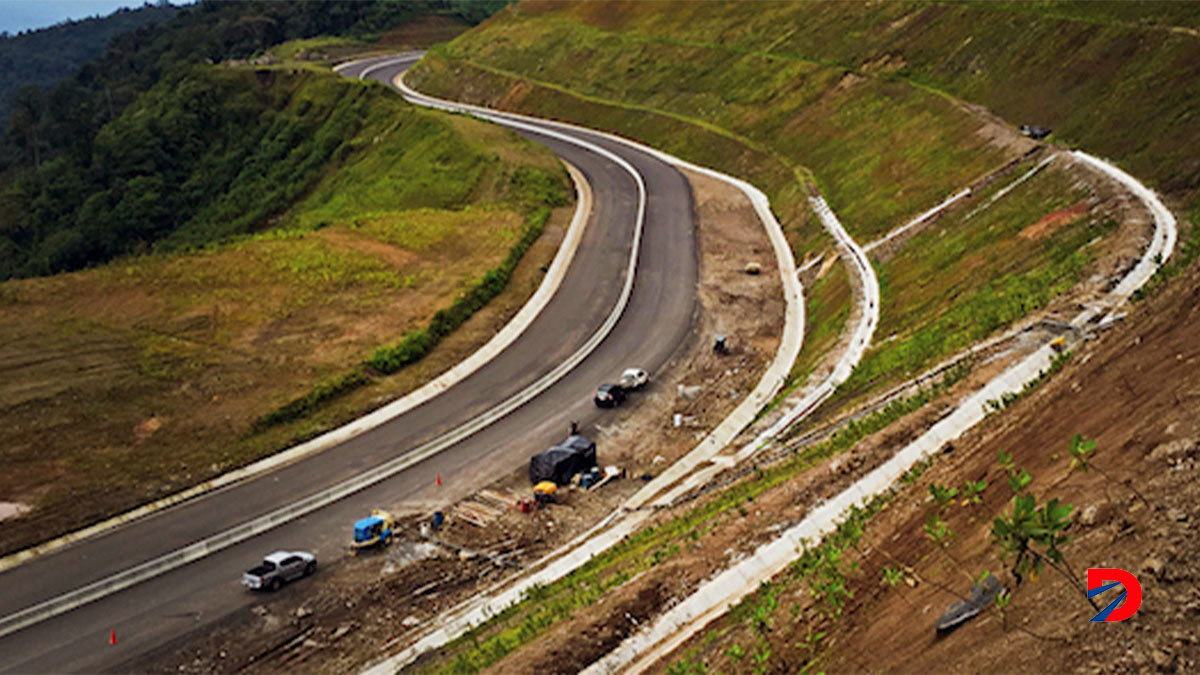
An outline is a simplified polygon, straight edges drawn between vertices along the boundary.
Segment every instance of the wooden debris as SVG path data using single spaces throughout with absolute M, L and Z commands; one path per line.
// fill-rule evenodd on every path
M 485 527 L 498 518 L 502 513 L 500 510 L 474 501 L 467 501 L 456 505 L 453 512 L 456 516 L 469 523 L 481 527 Z
M 478 492 L 478 497 L 504 508 L 515 508 L 519 503 L 520 499 L 509 493 L 502 494 L 489 489 L 485 489 Z

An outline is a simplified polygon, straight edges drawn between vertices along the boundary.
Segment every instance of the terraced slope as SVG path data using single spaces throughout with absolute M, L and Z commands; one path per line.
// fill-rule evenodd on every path
M 1061 134 L 1074 141 L 1105 141 L 1090 149 L 1143 167 L 1160 142 L 1188 148 L 1185 119 L 1195 86 L 1185 73 L 1137 70 L 1137 63 L 1187 56 L 1189 35 L 1163 29 L 1114 27 L 1104 31 L 1044 13 L 990 7 L 808 3 L 703 4 L 592 3 L 576 4 L 525 2 L 512 7 L 450 43 L 436 48 L 415 70 L 409 83 L 430 92 L 600 126 L 751 180 L 767 191 L 802 262 L 833 251 L 807 209 L 808 180 L 818 186 L 852 234 L 865 245 L 968 185 L 976 188 L 974 207 L 1035 162 L 1024 156 L 1040 147 L 1015 131 L 1021 121 L 1059 127 L 1060 119 L 1027 99 L 1027 88 L 1006 75 L 1028 33 L 1041 36 L 1042 49 L 1081 80 L 1073 87 L 1060 83 L 1072 111 L 1088 106 L 1096 120 L 1098 87 L 1113 87 L 1122 119 L 1157 125 L 1152 148 L 1117 143 L 1127 124 L 1111 121 L 1103 133 L 1063 117 Z M 832 405 L 847 405 L 1044 306 L 1077 281 L 1103 273 L 1095 247 L 1067 260 L 1068 253 L 1095 236 L 1141 237 L 1145 232 L 1117 229 L 1103 190 L 1087 177 L 1053 163 L 980 218 L 963 211 L 904 255 L 875 254 L 886 308 L 872 365 Z M 840 273 L 818 264 L 809 291 L 809 347 L 793 372 L 793 387 L 820 371 L 824 353 L 837 347 L 839 327 L 849 315 L 849 293 Z M 1095 33 L 1093 49 L 1106 54 L 1125 31 L 1149 33 L 1119 73 L 1106 76 L 1049 37 L 1065 31 L 1078 41 Z M 1181 102 L 1164 117 L 1135 106 L 1147 93 L 1144 76 L 1167 77 Z M 1014 238 L 1013 234 L 1084 198 L 1087 202 L 1048 237 Z M 982 56 L 970 59 L 971 78 L 938 46 L 958 39 L 967 48 L 982 40 Z M 1167 163 L 1156 163 L 1147 177 L 1180 175 Z M 1008 123 L 979 106 L 973 98 L 1014 116 Z M 975 257 L 963 255 L 967 245 L 989 248 Z M 1187 190 L 1174 192 L 1176 200 L 1195 199 Z
M 1187 123 L 1197 105 L 1193 19 L 1168 5 L 1140 4 L 1137 10 L 1107 6 L 1092 15 L 1086 5 L 965 5 L 809 3 L 524 3 L 430 53 L 408 82 L 429 93 L 605 128 L 752 180 L 769 193 L 799 257 L 809 262 L 810 345 L 830 349 L 838 340 L 827 324 L 849 314 L 845 279 L 830 265 L 829 248 L 806 212 L 807 181 L 819 185 L 851 232 L 866 244 L 968 185 L 973 194 L 942 216 L 872 253 L 883 288 L 883 315 L 876 346 L 825 413 L 830 415 L 1045 307 L 1065 310 L 1103 290 L 1140 252 L 1149 233 L 1148 220 L 1106 181 L 1060 155 L 1045 165 L 1060 140 L 1109 157 L 1165 193 L 1177 211 L 1198 211 L 1194 138 Z M 720 548 L 674 537 L 673 528 L 696 526 L 689 539 L 698 542 L 722 514 L 735 521 L 734 504 L 750 529 L 760 513 L 784 513 L 843 477 L 872 452 L 885 453 L 940 411 L 907 409 L 903 402 L 834 437 L 843 446 L 884 429 L 827 472 L 816 463 L 828 454 L 802 455 L 783 466 L 801 476 L 793 487 L 757 497 L 773 473 L 746 478 L 698 507 L 637 534 L 636 541 L 657 543 L 651 563 L 595 562 L 583 587 L 599 598 L 533 597 L 423 663 L 429 669 L 451 671 L 534 663 L 555 667 L 583 667 L 680 595 L 651 594 L 657 579 L 679 579 L 696 558 L 720 556 Z M 727 659 L 697 641 L 669 672 L 702 671 L 708 666 L 737 671 L 756 663 L 792 670 L 824 651 L 800 623 L 772 596 L 728 620 L 751 627 L 727 642 Z M 771 623 L 788 626 L 787 661 L 772 660 Z M 1055 128 L 1049 144 L 1034 143 L 1015 132 L 1022 122 Z M 820 370 L 823 354 L 807 351 L 793 372 L 794 382 Z M 1197 251 L 1194 228 L 1184 238 L 1178 258 L 1185 265 Z M 955 661 L 925 661 L 920 669 L 945 670 Z M 838 667 L 860 670 L 848 654 Z M 646 581 L 625 583 L 650 566 Z M 769 536 L 759 529 L 737 539 Z

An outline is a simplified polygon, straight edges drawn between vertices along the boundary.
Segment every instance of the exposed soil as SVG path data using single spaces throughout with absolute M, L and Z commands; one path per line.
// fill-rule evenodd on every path
M 1069 223 L 1085 214 L 1090 210 L 1087 200 L 1081 200 L 1071 206 L 1048 214 L 1036 223 L 1027 227 L 1020 232 L 1019 236 L 1031 240 L 1037 240 L 1050 234 L 1060 227 Z
M 447 543 L 429 558 L 412 560 L 413 542 L 423 542 L 416 523 L 428 520 L 425 510 L 414 504 L 401 544 L 386 552 L 325 563 L 319 575 L 305 582 L 304 594 L 279 593 L 180 640 L 128 666 L 130 670 L 157 672 L 276 672 L 280 671 L 341 672 L 379 657 L 385 645 L 392 651 L 415 638 L 417 631 L 450 607 L 513 575 L 484 555 L 459 555 L 455 545 L 528 565 L 601 519 L 642 484 L 633 477 L 657 472 L 690 449 L 752 390 L 775 351 L 782 326 L 784 302 L 772 251 L 761 224 L 741 193 L 725 184 L 688 173 L 696 203 L 701 251 L 700 320 L 693 339 L 630 405 L 618 410 L 596 435 L 601 463 L 621 466 L 628 477 L 591 492 L 578 489 L 560 490 L 559 503 L 528 515 L 509 509 L 484 528 L 451 515 L 436 536 Z M 670 578 L 666 567 L 653 573 L 664 582 L 661 591 L 635 590 L 628 610 L 636 622 L 637 606 L 658 607 L 679 580 Z M 529 482 L 521 469 L 490 486 L 496 492 L 526 496 Z M 624 634 L 619 619 L 594 629 L 598 649 Z M 709 338 L 719 331 L 730 335 L 731 354 L 715 356 Z M 748 261 L 760 261 L 766 270 L 761 276 L 743 272 Z M 675 428 L 672 416 L 680 413 L 684 424 Z
M 1003 571 L 985 525 L 1008 508 L 1010 493 L 995 462 L 995 449 L 1007 449 L 1035 478 L 1028 491 L 1041 501 L 1056 497 L 1076 505 L 1075 540 L 1062 549 L 1077 575 L 1083 576 L 1087 567 L 1120 567 L 1137 575 L 1145 594 L 1140 612 L 1120 624 L 1093 624 L 1087 620 L 1096 612 L 1064 579 L 1047 570 L 1040 583 L 1016 583 L 1009 573 L 1002 577 L 1015 591 L 1006 622 L 993 612 L 938 640 L 930 624 L 953 598 L 928 583 L 902 592 L 922 616 L 918 622 L 900 594 L 875 586 L 883 558 L 869 555 L 856 586 L 858 604 L 834 634 L 836 641 L 824 667 L 833 670 L 945 671 L 962 669 L 1000 671 L 1193 670 L 1200 659 L 1200 646 L 1192 629 L 1200 615 L 1197 526 L 1200 522 L 1200 480 L 1200 340 L 1200 268 L 1193 267 L 1188 275 L 1126 319 L 1124 325 L 1082 351 L 1062 375 L 975 434 L 929 474 L 929 480 L 952 485 L 983 475 L 991 482 L 983 505 L 958 512 L 950 524 L 959 533 L 948 552 L 968 570 Z M 913 566 L 918 573 L 965 590 L 970 585 L 918 535 L 925 512 L 924 495 L 915 490 L 871 526 L 871 543 Z M 1099 443 L 1094 464 L 1104 472 L 1069 473 L 1067 447 L 1076 432 Z M 862 644 L 877 645 L 877 650 L 853 649 Z M 1146 496 L 1148 507 L 1133 491 Z
M 975 354 L 975 366 L 966 378 L 922 408 L 830 460 L 801 472 L 736 510 L 730 509 L 713 519 L 700 539 L 678 542 L 682 551 L 555 626 L 550 632 L 497 663 L 492 672 L 536 671 L 569 672 L 588 666 L 645 623 L 697 589 L 701 583 L 774 538 L 776 532 L 798 523 L 810 508 L 841 491 L 886 460 L 948 413 L 960 398 L 979 387 L 1050 337 L 1037 323 L 1038 317 L 1070 314 L 1084 301 L 1106 290 L 1109 280 L 1123 271 L 1144 240 L 1149 222 L 1141 208 L 1114 190 L 1111 184 L 1089 172 L 1074 175 L 1092 185 L 1093 199 L 1052 217 L 1073 219 L 1091 213 L 1093 217 L 1112 218 L 1123 224 L 1118 233 L 1105 242 L 1088 280 L 1018 327 L 1006 338 Z M 743 671 L 750 664 L 721 658 L 717 646 L 703 647 L 705 638 L 694 638 L 681 653 L 700 652 L 709 666 L 721 670 Z M 802 650 L 795 646 L 806 634 L 790 633 L 790 647 L 770 641 L 774 653 L 788 655 L 775 666 L 779 672 L 792 672 L 804 663 Z M 777 621 L 785 624 L 814 611 L 798 594 L 795 616 L 790 607 L 777 611 Z M 696 501 L 688 500 L 658 518 L 660 523 L 716 496 L 698 492 Z M 729 485 L 754 476 L 754 471 L 739 469 L 717 479 L 717 485 Z M 732 632 L 745 644 L 753 644 L 739 628 Z M 995 487 L 1003 485 L 1003 479 L 989 477 Z M 918 520 L 913 539 L 922 531 Z M 730 639 L 716 644 L 730 646 Z
M 844 554 L 843 566 L 853 594 L 840 621 L 830 621 L 827 608 L 816 606 L 806 584 L 785 573 L 776 579 L 780 607 L 763 633 L 726 615 L 656 666 L 681 659 L 719 671 L 746 671 L 750 659 L 730 655 L 770 647 L 769 671 L 794 672 L 819 655 L 811 667 L 830 672 L 951 672 L 955 671 L 1036 672 L 1155 670 L 1170 672 L 1194 670 L 1200 646 L 1192 629 L 1200 610 L 1197 524 L 1200 520 L 1200 348 L 1200 268 L 1194 267 L 1167 292 L 1140 306 L 1117 329 L 1083 345 L 1067 368 L 1043 387 L 966 435 L 923 476 L 869 523 L 864 540 Z M 996 465 L 996 450 L 1007 450 L 1034 478 L 1027 490 L 1041 502 L 1054 498 L 1076 505 L 1071 542 L 1062 549 L 1070 568 L 1082 578 L 1087 567 L 1119 567 L 1137 575 L 1145 595 L 1139 612 L 1121 624 L 1095 624 L 1088 621 L 1096 611 L 1061 575 L 1047 569 L 1037 584 L 1027 576 L 1019 586 L 990 540 L 991 521 L 1011 508 L 1006 474 Z M 967 594 L 973 576 L 987 569 L 999 576 L 1014 595 L 1004 617 L 994 608 L 948 635 L 938 635 L 932 625 L 949 604 Z M 951 507 L 947 520 L 954 535 L 946 551 L 934 549 L 922 528 L 931 512 L 928 484 L 962 487 L 966 480 L 988 480 L 982 504 Z M 1093 471 L 1071 473 L 1067 449 L 1073 433 L 1098 442 Z M 881 583 L 883 566 L 904 569 L 907 583 L 891 589 Z M 810 633 L 829 632 L 813 653 L 803 644 Z
M 0 431 L 0 499 L 32 506 L 23 516 L 6 519 L 0 534 L 0 554 L 21 549 L 190 486 L 358 416 L 412 390 L 453 366 L 491 338 L 535 291 L 564 234 L 573 209 L 560 208 L 513 273 L 507 288 L 417 364 L 334 401 L 297 425 L 272 428 L 254 437 L 246 434 L 254 419 L 312 388 L 314 382 L 349 371 L 381 343 L 389 343 L 451 303 L 461 290 L 458 277 L 411 288 L 340 290 L 330 298 L 305 298 L 290 286 L 250 289 L 228 269 L 252 265 L 234 249 L 152 262 L 154 273 L 130 264 L 131 281 L 125 281 L 123 265 L 40 279 L 9 281 L 0 289 L 0 413 L 9 422 Z M 332 228 L 316 232 L 314 238 L 373 257 L 402 272 L 415 255 L 396 246 L 333 232 Z M 454 272 L 469 280 L 501 259 L 505 251 L 488 251 L 488 259 L 459 255 Z M 514 214 L 498 210 L 499 224 L 511 230 Z M 424 266 L 441 264 L 427 254 Z

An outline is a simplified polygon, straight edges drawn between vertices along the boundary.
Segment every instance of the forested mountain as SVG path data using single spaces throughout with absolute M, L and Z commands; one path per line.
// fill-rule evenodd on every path
M 284 119 L 273 101 L 242 105 L 255 93 L 238 93 L 227 80 L 215 81 L 208 64 L 248 57 L 283 41 L 323 35 L 369 38 L 414 18 L 448 12 L 470 21 L 479 21 L 505 2 L 457 2 L 445 0 L 382 1 L 206 2 L 182 9 L 162 26 L 145 26 L 113 38 L 106 53 L 48 91 L 27 85 L 13 98 L 13 113 L 0 146 L 0 278 L 50 274 L 92 265 L 118 255 L 152 249 L 201 212 L 220 191 L 242 184 L 243 162 L 255 157 L 260 178 L 286 157 L 309 171 L 341 143 L 336 137 L 318 141 L 316 152 L 298 159 L 292 149 L 314 140 L 306 136 L 306 111 Z M 241 209 L 231 225 L 195 228 L 170 240 L 175 243 L 200 244 L 213 237 L 245 231 L 270 210 Z
M 60 80 L 74 75 L 80 67 L 102 55 L 110 39 L 117 35 L 151 24 L 161 24 L 173 17 L 179 9 L 168 4 L 148 5 L 135 9 L 121 9 L 107 16 L 66 22 L 49 27 L 20 33 L 16 35 L 0 34 L 0 126 L 7 124 L 11 111 L 11 97 L 24 85 L 34 85 L 47 90 Z

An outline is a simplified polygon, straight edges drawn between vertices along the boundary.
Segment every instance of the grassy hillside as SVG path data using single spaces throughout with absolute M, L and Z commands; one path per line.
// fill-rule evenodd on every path
M 452 42 L 435 48 L 410 77 L 413 84 L 432 92 L 601 126 L 754 181 L 768 193 L 799 258 L 830 250 L 829 242 L 808 213 L 806 182 L 815 182 L 852 234 L 864 245 L 955 191 L 1016 161 L 1034 145 L 969 99 L 972 91 L 943 91 L 894 50 L 896 45 L 925 49 L 926 41 L 946 41 L 959 24 L 923 29 L 913 23 L 944 15 L 969 24 L 973 11 L 986 11 L 996 25 L 988 63 L 1018 59 L 1005 32 L 1067 21 L 1035 10 L 901 4 L 801 3 L 591 3 L 573 4 L 525 2 L 503 12 Z M 1009 324 L 1094 272 L 1095 249 L 1071 258 L 1069 249 L 1115 230 L 1097 211 L 1048 240 L 1031 243 L 1012 238 L 1023 228 L 1081 198 L 1071 178 L 1052 169 L 1008 197 L 987 217 L 969 218 L 961 211 L 934 237 L 914 240 L 912 253 L 876 261 L 885 296 L 879 343 L 841 401 L 867 394 Z M 824 324 L 810 326 L 810 346 L 793 372 L 793 385 L 812 373 L 848 315 L 846 286 L 825 282 L 808 289 L 809 311 Z M 997 77 L 987 91 L 1023 100 L 1027 87 Z M 1120 155 L 1111 132 L 1094 152 L 1111 152 L 1128 165 L 1142 155 Z M 1146 176 L 1166 186 L 1177 179 L 1164 162 Z M 990 78 L 982 60 L 974 59 L 977 81 Z M 1057 124 L 1042 116 L 1017 118 L 1016 122 Z M 964 256 L 968 244 L 986 248 L 980 257 Z M 983 190 L 961 208 L 974 208 L 987 196 Z M 1171 75 L 1181 90 L 1193 86 L 1186 77 Z M 1141 80 L 1131 74 L 1127 87 L 1142 87 Z M 1088 86 L 1099 86 L 1102 78 L 1088 75 Z M 942 66 L 946 54 L 928 60 Z
M 1021 122 L 1055 127 L 1055 139 L 1110 157 L 1160 189 L 1178 206 L 1195 203 L 1194 135 L 1187 132 L 1195 101 L 1194 17 L 1172 4 L 1039 4 L 523 2 L 446 45 L 434 48 L 409 81 L 431 93 L 602 127 L 754 181 L 768 193 L 799 258 L 830 250 L 806 211 L 807 180 L 819 186 L 852 234 L 865 244 L 961 188 L 974 183 L 975 194 L 902 243 L 872 253 L 884 299 L 874 346 L 826 410 L 851 405 L 1048 305 L 1078 283 L 1104 284 L 1136 253 L 1148 230 L 1106 186 L 1060 159 L 1024 180 L 1041 155 L 1025 156 L 1035 145 L 1013 133 Z M 700 505 L 644 530 L 564 579 L 538 592 L 431 656 L 422 667 L 437 672 L 474 671 L 553 654 L 566 631 L 577 630 L 612 647 L 612 626 L 626 626 L 629 599 L 654 585 L 629 581 L 657 564 L 678 577 L 688 551 L 729 513 L 790 513 L 798 501 L 795 490 L 751 509 L 747 502 L 875 433 L 901 440 L 910 431 L 889 427 L 968 374 L 969 366 L 951 371 L 939 386 L 893 404 L 774 468 L 759 471 Z M 831 272 L 808 285 L 808 343 L 793 371 L 793 384 L 814 372 L 847 315 L 849 291 L 844 275 Z M 595 623 L 562 623 L 590 611 Z M 728 667 L 747 670 L 749 659 Z M 767 664 L 769 649 L 754 662 Z
M 716 45 L 647 38 L 633 31 L 605 29 L 579 21 L 568 13 L 528 14 L 522 4 L 448 44 L 435 48 L 428 63 L 417 68 L 412 82 L 426 88 L 486 96 L 491 102 L 552 112 L 576 113 L 555 102 L 543 102 L 515 84 L 515 79 L 550 88 L 559 87 L 588 100 L 655 112 L 727 138 L 742 148 L 708 148 L 708 138 L 674 140 L 658 132 L 655 116 L 641 114 L 619 121 L 623 133 L 660 142 L 682 155 L 726 168 L 738 164 L 739 154 L 754 149 L 788 168 L 765 185 L 780 194 L 801 178 L 813 176 L 853 233 L 864 236 L 885 231 L 906 216 L 935 201 L 1000 163 L 1005 155 L 977 133 L 978 123 L 951 101 L 883 78 L 862 77 L 813 61 L 733 53 Z M 659 5 L 630 4 L 611 9 L 617 14 L 668 16 Z M 782 194 L 784 204 L 807 195 L 799 190 L 791 201 Z
M 568 216 L 565 206 L 569 189 L 564 170 L 546 150 L 497 127 L 408 106 L 384 86 L 311 73 L 210 68 L 138 105 L 122 123 L 161 146 L 187 138 L 197 152 L 196 171 L 180 176 L 182 185 L 214 193 L 168 239 L 172 242 L 213 241 L 197 250 L 127 256 L 87 271 L 0 283 L 0 416 L 17 422 L 0 430 L 0 500 L 29 504 L 32 512 L 4 526 L 0 551 L 12 551 L 218 474 L 333 426 L 418 385 L 450 366 L 492 335 L 536 287 Z M 147 132 L 193 128 L 156 108 L 182 89 L 202 101 L 216 96 L 242 117 L 212 117 L 217 139 Z M 408 368 L 366 368 L 366 362 L 412 334 L 423 334 L 421 360 Z M 181 156 L 177 145 L 169 152 L 123 153 L 123 161 L 172 162 Z M 231 140 L 240 120 L 244 135 L 260 134 L 262 141 L 243 154 Z M 230 237 L 267 216 L 271 229 Z M 160 181 L 175 175 L 158 163 Z
M 936 90 L 985 106 L 1014 124 L 1031 123 L 1054 128 L 1059 138 L 1123 162 L 1136 174 L 1152 180 L 1165 192 L 1190 194 L 1200 183 L 1193 118 L 1200 110 L 1200 41 L 1194 7 L 1187 3 L 1166 2 L 972 3 L 815 3 L 761 2 L 749 7 L 739 3 L 598 3 L 574 4 L 524 3 L 519 7 L 523 25 L 577 25 L 663 45 L 700 46 L 738 62 L 751 56 L 773 64 L 772 75 L 787 80 L 789 62 L 816 63 Z M 624 68 L 607 72 L 613 80 L 605 86 L 634 95 L 653 95 L 645 90 L 627 89 L 627 74 L 661 66 L 630 57 Z M 525 43 L 503 42 L 485 54 L 488 62 L 497 63 Z M 725 67 L 728 82 L 751 88 L 735 67 Z M 689 78 L 657 94 L 692 89 Z M 692 70 L 703 74 L 705 62 L 698 62 Z M 767 101 L 770 92 L 755 87 Z

